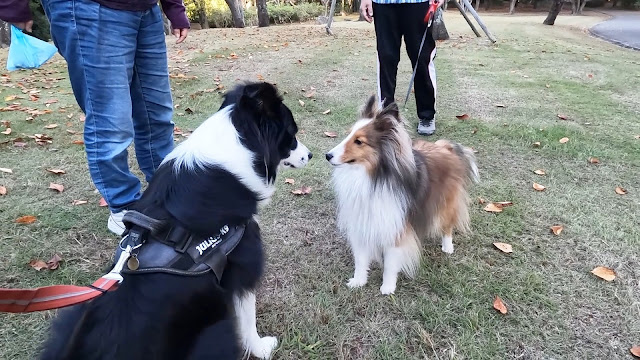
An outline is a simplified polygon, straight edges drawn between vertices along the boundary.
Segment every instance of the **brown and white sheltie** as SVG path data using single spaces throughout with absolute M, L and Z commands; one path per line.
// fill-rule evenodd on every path
M 395 292 L 398 273 L 402 270 L 408 277 L 413 277 L 420 263 L 421 249 L 421 239 L 428 237 L 442 237 L 442 251 L 449 254 L 453 253 L 452 235 L 454 230 L 465 231 L 469 229 L 469 223 L 467 186 L 478 181 L 478 170 L 472 150 L 456 143 L 444 140 L 433 143 L 420 140 L 412 141 L 400 116 L 397 104 L 392 104 L 381 110 L 377 99 L 372 96 L 361 111 L 360 120 L 356 122 L 348 136 L 338 145 L 326 154 L 327 160 L 334 166 L 333 177 L 333 186 L 337 196 L 338 214 L 338 226 L 346 236 L 353 251 L 355 266 L 354 276 L 346 284 L 352 288 L 360 287 L 366 284 L 370 262 L 375 261 L 383 265 L 383 281 L 380 290 L 384 295 Z

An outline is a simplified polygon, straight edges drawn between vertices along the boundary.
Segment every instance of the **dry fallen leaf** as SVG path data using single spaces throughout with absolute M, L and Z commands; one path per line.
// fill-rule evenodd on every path
M 12 129 L 11 128 L 7 128 L 7 129 L 1 132 L 0 133 L 4 134 L 5 135 L 10 135 L 12 133 Z
M 37 271 L 47 268 L 47 263 L 41 260 L 32 260 L 29 262 L 29 266 L 30 266 Z
M 545 170 L 541 169 L 536 169 L 538 170 L 534 170 L 534 173 L 538 175 L 546 175 L 546 174 Z
M 502 202 L 495 202 L 493 203 L 502 208 L 507 207 L 512 205 L 514 204 L 510 201 L 506 201 Z
M 3 186 L 0 185 L 0 196 L 6 195 L 7 193 L 7 188 Z
M 312 98 L 315 94 L 316 92 L 314 88 L 311 88 L 310 91 L 304 94 L 304 97 L 308 98 Z
M 84 143 L 84 141 L 82 140 L 75 140 L 71 143 L 78 145 L 83 145 Z
M 637 358 L 640 358 L 640 346 L 635 346 L 630 349 L 631 354 Z
M 46 129 L 52 129 L 58 127 L 58 124 L 50 124 L 43 127 Z
M 13 174 L 12 169 L 4 168 L 0 168 L 0 172 L 9 173 L 11 174 L 12 172 Z
M 49 188 L 57 191 L 60 193 L 62 193 L 64 190 L 64 186 L 60 184 L 50 183 Z
M 495 213 L 499 213 L 503 211 L 502 206 L 499 205 L 494 203 L 490 203 L 485 206 L 484 211 Z
M 286 178 L 284 182 L 288 184 L 293 184 L 291 185 L 295 184 L 295 180 L 291 178 Z
M 264 75 L 258 74 L 257 73 L 257 78 L 259 81 L 263 81 L 265 80 L 263 76 Z
M 540 184 L 534 182 L 533 184 L 533 188 L 537 191 L 543 191 L 547 188 L 546 187 Z
M 26 215 L 28 216 L 22 216 L 15 220 L 16 223 L 21 224 L 31 224 L 35 222 L 36 221 L 36 217 L 31 215 Z
M 598 266 L 591 271 L 591 273 L 607 281 L 612 281 L 615 279 L 616 275 L 615 271 L 609 268 L 601 266 Z
M 481 197 L 478 197 L 477 200 L 479 204 L 483 204 L 487 201 Z
M 640 139 L 640 135 L 636 135 L 635 134 L 634 139 Z
M 559 142 L 563 144 L 568 142 L 569 140 L 569 138 L 568 137 L 564 137 L 560 139 Z
M 53 254 L 55 255 L 46 263 L 49 270 L 55 270 L 59 267 L 59 263 L 64 260 L 57 254 Z
M 500 250 L 505 253 L 511 253 L 513 252 L 512 245 L 505 243 L 497 242 L 492 244 Z
M 293 190 L 290 192 L 295 195 L 305 195 L 311 193 L 311 187 L 305 186 L 304 186 L 299 189 Z
M 498 310 L 500 313 L 505 314 L 507 313 L 507 309 L 505 305 L 499 296 L 496 296 L 495 301 L 494 299 L 493 305 L 494 309 Z
M 598 158 L 594 157 L 589 157 L 588 160 L 589 163 L 594 164 L 599 164 L 600 162 L 600 160 Z
M 102 196 L 99 201 L 99 205 L 100 207 L 104 207 L 108 206 L 107 202 L 106 201 Z
M 550 228 L 554 235 L 560 235 L 560 234 L 563 230 L 563 226 L 559 225 L 554 225 L 556 226 L 551 226 Z
M 558 114 L 557 117 L 562 120 L 568 120 L 568 116 L 563 114 Z
M 89 201 L 81 200 L 73 200 L 72 205 L 81 205 L 89 203 L 87 202 Z
M 456 115 L 456 118 L 460 120 L 467 120 L 471 117 L 469 115 L 465 113 L 465 114 L 460 115 Z
M 330 113 L 331 111 L 332 110 L 328 109 L 323 112 L 321 113 L 325 115 L 326 115 Z
M 338 134 L 335 132 L 324 132 L 324 135 L 330 138 L 333 138 L 337 137 Z
M 304 101 L 300 100 L 299 99 L 299 103 L 301 106 L 305 106 L 305 105 Z
M 541 142 L 535 142 L 531 145 L 533 145 L 533 147 L 539 147 L 541 146 Z
M 47 169 L 47 171 L 58 175 L 67 173 L 63 170 L 59 169 Z
M 615 188 L 615 192 L 620 195 L 624 195 L 627 194 L 627 190 L 623 188 L 618 186 L 618 187 Z

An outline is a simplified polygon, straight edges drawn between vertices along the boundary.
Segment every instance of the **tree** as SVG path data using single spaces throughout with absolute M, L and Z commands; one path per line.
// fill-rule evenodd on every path
M 210 27 L 209 26 L 206 9 L 206 4 L 205 0 L 196 0 L 195 3 L 197 11 L 198 17 L 198 21 L 201 26 L 202 29 L 206 29 Z
M 554 25 L 556 19 L 558 15 L 562 9 L 563 4 L 563 0 L 553 0 L 549 13 L 547 17 L 544 21 L 543 24 L 548 25 Z
M 234 27 L 239 28 L 244 28 L 245 26 L 244 20 L 243 9 L 239 1 L 237 0 L 225 0 L 225 1 L 229 7 L 232 16 L 233 22 Z
M 256 3 L 258 19 L 258 26 L 261 27 L 265 27 L 269 26 L 269 18 L 266 0 L 257 0 Z
M 29 6 L 32 13 L 33 21 L 33 30 L 31 35 L 45 41 L 51 40 L 50 31 L 50 25 L 43 8 L 39 0 L 29 0 Z

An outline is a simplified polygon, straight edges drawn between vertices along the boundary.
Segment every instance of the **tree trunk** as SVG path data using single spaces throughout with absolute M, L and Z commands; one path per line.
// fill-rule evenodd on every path
M 257 0 L 256 3 L 259 27 L 265 27 L 269 26 L 269 18 L 266 0 Z
M 613 0 L 611 8 L 615 8 L 618 2 L 618 0 Z
M 578 0 L 571 0 L 572 10 L 571 9 L 571 14 L 574 15 L 578 12 L 577 11 L 578 6 L 576 5 L 576 1 L 580 1 Z
M 354 13 L 359 13 L 360 11 L 361 0 L 352 0 L 351 5 L 351 12 Z M 360 18 L 363 20 L 365 20 L 364 19 L 361 14 Z
M 578 10 L 578 14 L 582 15 L 583 13 L 583 11 L 588 0 L 582 0 L 582 3 L 579 9 Z
M 208 18 L 207 18 L 205 1 L 203 0 L 199 0 L 196 2 L 199 24 L 200 24 L 202 29 L 208 29 L 209 27 Z
M 449 0 L 444 0 L 444 3 L 442 7 L 444 11 L 445 10 L 446 11 L 448 7 Z
M 538 1 L 539 0 L 533 0 L 533 9 L 537 9 Z
M 225 1 L 229 7 L 232 16 L 234 27 L 239 28 L 244 28 L 245 26 L 243 13 L 243 9 L 238 0 L 225 0 Z
M 509 13 L 510 15 L 514 13 L 517 1 L 518 0 L 511 0 Z
M 555 21 L 563 6 L 563 0 L 553 0 L 549 13 L 547 17 L 544 21 L 543 24 L 548 25 L 554 25 Z
M 485 0 L 485 10 L 487 10 L 488 11 L 491 7 L 491 2 L 493 1 L 489 0 Z
M 442 9 L 438 9 L 434 15 L 432 33 L 434 40 L 448 40 L 450 37 L 446 28 L 443 18 L 443 13 Z

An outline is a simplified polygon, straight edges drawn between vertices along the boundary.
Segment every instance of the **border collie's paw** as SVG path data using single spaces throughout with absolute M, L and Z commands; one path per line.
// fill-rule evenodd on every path
M 349 279 L 348 283 L 347 281 L 347 286 L 352 289 L 357 288 L 364 286 L 367 282 L 367 280 L 365 277 L 364 279 L 360 278 L 354 278 L 356 277 Z
M 252 355 L 258 358 L 267 360 L 271 358 L 272 352 L 278 347 L 278 341 L 276 337 L 261 337 L 255 346 L 251 351 Z
M 442 251 L 445 253 L 449 254 L 453 254 L 454 250 L 453 244 L 449 243 L 450 244 L 443 244 L 442 247 Z
M 396 288 L 396 285 L 394 284 L 391 285 L 383 283 L 381 287 L 380 288 L 381 293 L 384 295 L 389 295 L 394 293 Z

